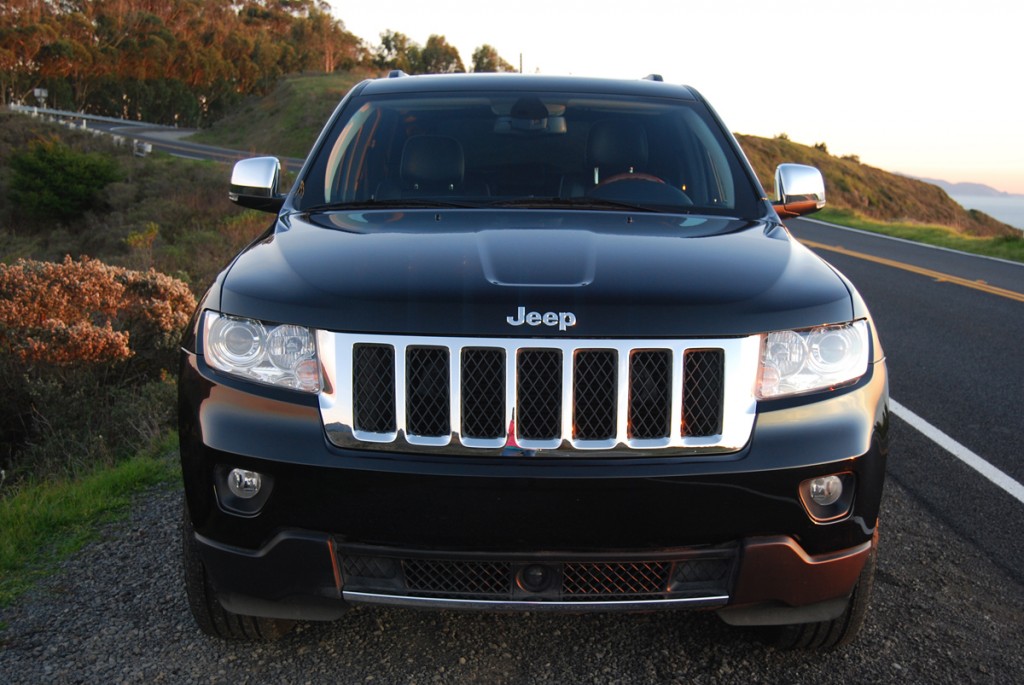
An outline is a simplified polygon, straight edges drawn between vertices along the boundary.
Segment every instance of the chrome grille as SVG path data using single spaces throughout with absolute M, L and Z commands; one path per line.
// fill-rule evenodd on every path
M 760 344 L 759 337 L 713 340 L 660 341 L 413 338 L 319 332 L 318 342 L 324 366 L 325 390 L 320 396 L 321 411 L 329 438 L 335 445 L 366 449 L 456 453 L 550 455 L 632 456 L 735 451 L 748 441 L 756 406 L 753 395 Z

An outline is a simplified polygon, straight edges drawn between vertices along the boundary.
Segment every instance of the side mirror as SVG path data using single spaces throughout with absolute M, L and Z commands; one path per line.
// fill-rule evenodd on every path
M 284 202 L 285 196 L 279 193 L 279 188 L 281 165 L 277 157 L 258 157 L 239 161 L 234 165 L 229 188 L 229 199 L 241 206 L 274 213 L 279 212 Z
M 772 203 L 780 217 L 784 219 L 797 217 L 817 211 L 825 206 L 825 193 L 824 180 L 820 171 L 814 167 L 804 165 L 787 163 L 778 165 L 775 175 L 775 184 L 776 200 Z

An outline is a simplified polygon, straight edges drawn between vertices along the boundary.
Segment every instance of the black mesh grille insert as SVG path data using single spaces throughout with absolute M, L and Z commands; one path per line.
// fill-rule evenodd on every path
M 437 560 L 422 560 L 412 559 L 402 561 L 408 592 L 441 597 L 491 599 L 500 599 L 507 598 L 511 592 L 513 577 L 511 563 L 495 561 Z
M 518 352 L 516 429 L 519 437 L 529 440 L 542 440 L 558 438 L 561 434 L 562 355 L 560 350 L 552 349 L 522 349 Z
M 668 562 L 596 562 L 594 563 L 567 563 L 564 568 L 563 577 L 563 593 L 567 599 L 587 599 L 605 596 L 613 596 L 617 598 L 639 597 L 668 592 L 669 576 L 672 564 Z
M 574 400 L 573 417 L 574 440 L 606 440 L 616 437 L 617 409 L 617 358 L 615 350 L 578 350 L 575 356 L 574 382 L 573 391 Z
M 732 568 L 732 559 L 723 557 L 710 557 L 706 558 L 688 560 L 677 563 L 672 582 L 680 586 L 687 585 L 695 585 L 699 586 L 705 584 L 724 588 L 729 579 Z
M 450 434 L 449 369 L 449 353 L 447 348 L 435 347 L 408 347 L 406 358 L 406 418 L 407 430 L 410 435 L 425 436 L 446 436 Z
M 684 356 L 683 409 L 682 434 L 688 437 L 703 437 L 721 434 L 722 430 L 724 391 L 724 351 L 720 349 L 688 350 Z
M 473 438 L 497 438 L 506 436 L 505 413 L 505 351 L 497 348 L 465 348 L 462 353 L 461 398 L 461 406 L 462 436 Z
M 633 439 L 654 439 L 668 437 L 670 432 L 671 392 L 671 378 L 672 356 L 670 350 L 635 350 L 630 357 L 629 428 L 629 437 Z
M 342 572 L 346 580 L 357 578 L 372 579 L 390 579 L 398 577 L 400 564 L 398 560 L 385 557 L 359 556 L 343 556 L 342 561 Z
M 728 544 L 715 548 L 679 550 L 679 554 L 652 558 L 636 557 L 598 559 L 583 557 L 557 559 L 522 556 L 515 558 L 468 553 L 446 557 L 422 558 L 395 550 L 380 557 L 364 545 L 340 550 L 338 555 L 346 592 L 438 598 L 513 601 L 594 601 L 599 602 L 728 596 L 736 558 L 737 544 Z M 539 565 L 547 580 L 532 583 Z
M 353 347 L 353 380 L 354 426 L 356 430 L 378 433 L 390 433 L 396 431 L 395 400 L 394 348 L 388 345 L 358 344 Z

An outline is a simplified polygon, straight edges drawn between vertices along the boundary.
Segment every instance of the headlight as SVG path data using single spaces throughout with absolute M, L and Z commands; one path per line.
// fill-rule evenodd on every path
M 315 342 L 315 332 L 309 328 L 292 325 L 278 325 L 206 311 L 204 322 L 204 354 L 208 364 L 217 370 L 253 381 L 316 393 L 320 388 L 320 375 Z
M 764 335 L 757 391 L 758 398 L 767 399 L 834 388 L 854 382 L 866 373 L 869 353 L 867 321 L 862 320 L 846 324 L 824 326 L 801 330 L 772 332 Z

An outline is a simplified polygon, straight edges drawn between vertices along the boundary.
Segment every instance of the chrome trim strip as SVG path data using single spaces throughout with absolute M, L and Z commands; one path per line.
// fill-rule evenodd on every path
M 498 611 L 574 612 L 649 611 L 663 609 L 718 607 L 726 605 L 729 599 L 729 595 L 718 595 L 695 598 L 680 598 L 645 600 L 601 601 L 540 601 L 482 600 L 439 598 L 343 591 L 342 596 L 347 602 L 416 608 Z
M 719 454 L 739 451 L 750 439 L 756 413 L 755 386 L 762 336 L 670 340 L 626 339 L 480 338 L 426 337 L 339 333 L 320 330 L 317 335 L 325 386 L 319 395 L 321 415 L 328 439 L 336 446 L 344 448 L 452 455 L 501 456 L 506 450 L 506 436 L 484 439 L 461 436 L 461 389 L 462 351 L 467 348 L 496 348 L 505 352 L 505 426 L 512 421 L 517 393 L 517 351 L 524 348 L 561 350 L 562 354 L 562 435 L 552 440 L 519 440 L 516 453 L 557 457 L 662 457 L 678 455 Z M 408 436 L 406 429 L 405 359 L 409 346 L 445 347 L 449 350 L 450 408 L 450 436 Z M 614 350 L 617 357 L 617 430 L 614 440 L 573 440 L 572 413 L 575 351 L 580 350 Z M 671 438 L 634 440 L 628 435 L 630 353 L 635 350 L 670 350 L 672 352 Z M 395 352 L 396 431 L 392 433 L 370 433 L 353 430 L 353 372 L 352 349 L 355 344 L 376 344 L 392 346 Z M 723 349 L 725 368 L 722 435 L 706 437 L 684 437 L 679 433 L 682 422 L 682 373 L 686 350 Z

